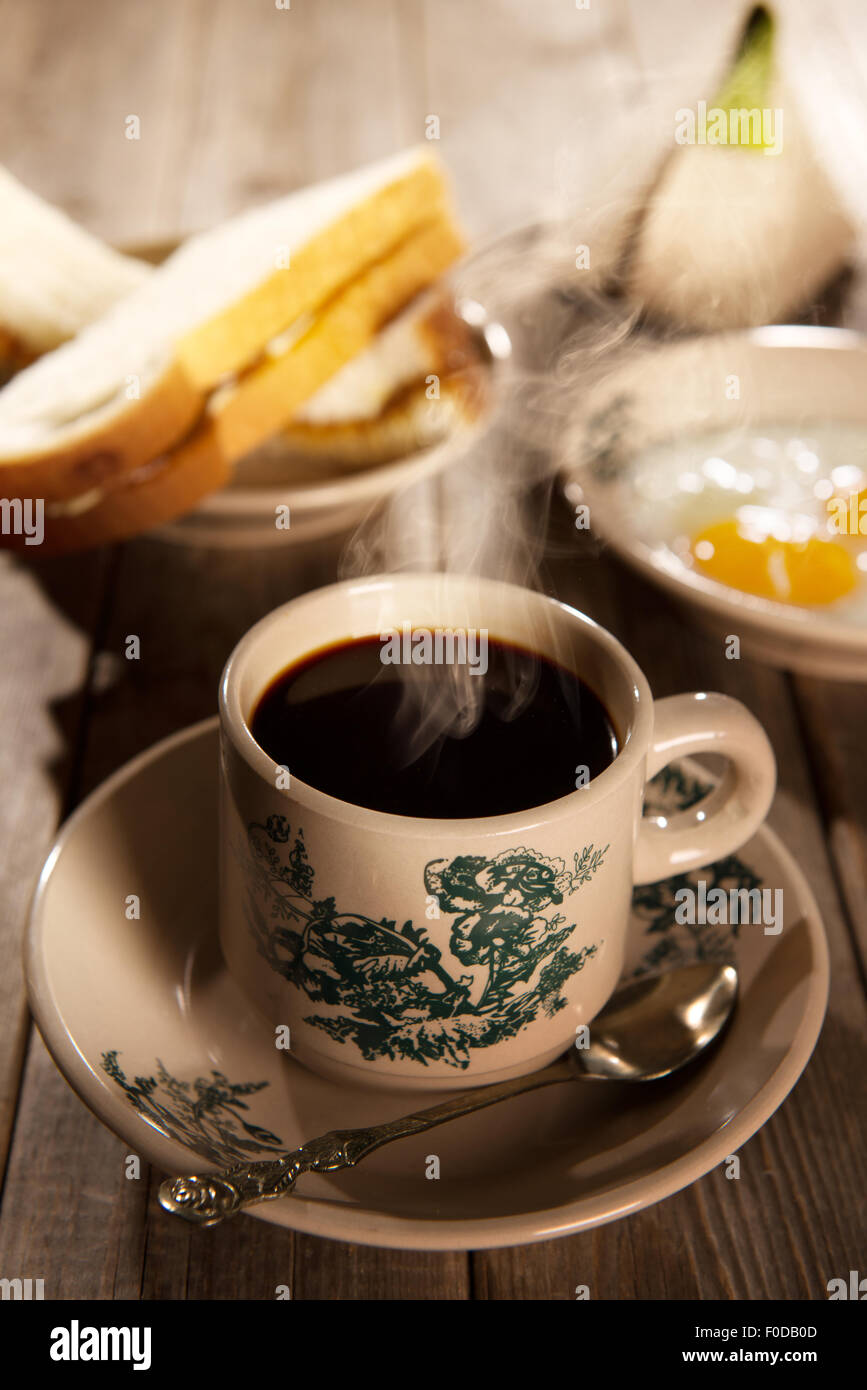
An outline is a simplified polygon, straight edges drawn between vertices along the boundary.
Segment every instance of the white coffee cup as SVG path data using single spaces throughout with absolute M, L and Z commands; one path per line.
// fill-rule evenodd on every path
M 744 705 L 720 693 L 681 694 L 654 702 L 642 671 L 616 639 L 583 614 L 542 594 L 480 578 L 406 573 L 335 584 L 292 600 L 257 623 L 236 646 L 221 681 L 221 846 L 220 939 L 229 970 L 275 1026 L 275 1040 L 302 1063 L 331 1078 L 379 1087 L 438 1090 L 485 1084 L 539 1069 L 565 1050 L 608 1000 L 622 971 L 633 886 L 697 868 L 738 849 L 764 820 L 773 797 L 776 765 L 766 734 Z M 279 673 L 325 646 L 401 629 L 407 621 L 416 629 L 474 629 L 539 653 L 572 669 L 602 700 L 617 733 L 620 752 L 587 786 L 542 806 L 490 817 L 436 820 L 384 813 L 339 800 L 288 774 L 255 742 L 249 725 L 260 696 Z M 728 759 L 728 770 L 715 790 L 697 805 L 663 821 L 642 817 L 644 783 L 672 759 L 695 753 L 720 753 Z

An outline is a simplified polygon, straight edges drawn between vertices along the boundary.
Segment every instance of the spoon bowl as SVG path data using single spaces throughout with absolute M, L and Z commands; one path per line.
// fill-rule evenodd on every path
M 632 1082 L 661 1079 L 688 1064 L 720 1034 L 732 1013 L 737 999 L 738 979 L 734 966 L 704 962 L 642 979 L 619 988 L 589 1027 L 589 1046 L 570 1050 L 570 1061 L 581 1077 Z

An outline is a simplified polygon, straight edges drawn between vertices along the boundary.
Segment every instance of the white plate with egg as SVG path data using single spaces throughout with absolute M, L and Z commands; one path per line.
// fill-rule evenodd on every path
M 700 622 L 723 639 L 737 635 L 743 653 L 793 670 L 834 679 L 867 679 L 867 337 L 848 330 L 800 326 L 775 326 L 637 348 L 594 392 L 566 437 L 565 491 L 572 506 L 589 508 L 581 517 L 628 563 L 687 603 Z

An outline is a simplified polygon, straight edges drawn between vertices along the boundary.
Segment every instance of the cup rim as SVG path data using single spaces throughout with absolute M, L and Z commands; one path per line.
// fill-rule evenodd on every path
M 253 625 L 236 644 L 224 666 L 219 685 L 219 710 L 221 734 L 253 772 L 264 780 L 272 794 L 330 819 L 387 834 L 414 836 L 512 835 L 576 815 L 599 803 L 631 777 L 648 752 L 653 726 L 652 695 L 646 678 L 635 660 L 616 638 L 592 618 L 556 597 L 515 584 L 470 575 L 425 571 L 412 571 L 344 580 L 306 592 L 273 609 Z M 247 657 L 269 631 L 302 607 L 331 594 L 338 614 L 341 598 L 354 594 L 434 583 L 469 584 L 480 598 L 498 591 L 501 597 L 511 594 L 558 611 L 566 621 L 579 624 L 619 667 L 628 688 L 631 716 L 619 751 L 613 761 L 585 786 L 553 800 L 517 811 L 496 815 L 459 818 L 416 817 L 369 808 L 334 797 L 291 774 L 290 788 L 278 788 L 274 781 L 275 762 L 255 740 L 241 707 L 240 684 Z M 322 643 L 323 647 L 342 640 L 336 628 Z M 510 641 L 507 631 L 493 635 Z

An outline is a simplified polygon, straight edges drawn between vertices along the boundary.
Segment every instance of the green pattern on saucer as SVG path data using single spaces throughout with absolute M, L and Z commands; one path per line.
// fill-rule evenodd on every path
M 278 1136 L 243 1118 L 240 1112 L 249 1110 L 244 1097 L 262 1090 L 268 1082 L 232 1084 L 222 1072 L 212 1071 L 209 1078 L 199 1077 L 190 1082 L 177 1080 L 158 1059 L 155 1076 L 136 1076 L 133 1081 L 128 1080 L 118 1061 L 117 1050 L 102 1053 L 101 1067 L 122 1089 L 145 1121 L 160 1132 L 208 1160 L 223 1165 L 230 1161 L 244 1162 L 252 1156 L 281 1151 L 283 1146 Z

